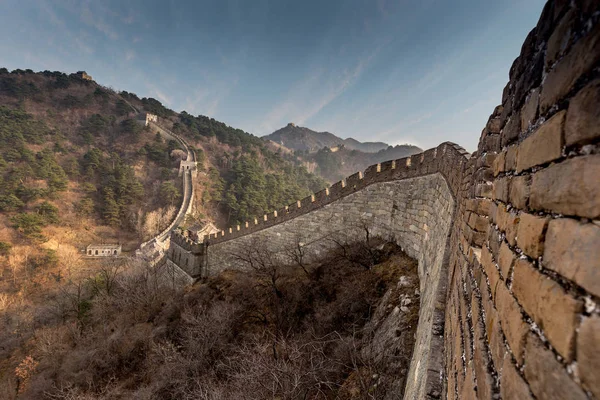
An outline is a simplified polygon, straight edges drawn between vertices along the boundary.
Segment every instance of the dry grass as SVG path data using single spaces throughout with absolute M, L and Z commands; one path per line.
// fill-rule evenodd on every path
M 19 318 L 30 334 L 20 340 L 11 334 L 0 338 L 4 346 L 16 340 L 2 367 L 3 397 L 14 398 L 47 399 L 280 399 L 382 398 L 406 371 L 412 350 L 418 305 L 400 326 L 407 341 L 401 343 L 402 351 L 383 358 L 375 340 L 390 313 L 404 295 L 418 286 L 416 263 L 407 257 L 394 245 L 372 240 L 369 251 L 379 260 L 369 269 L 360 266 L 353 257 L 364 261 L 364 254 L 332 254 L 327 258 L 306 266 L 308 273 L 294 266 L 274 266 L 277 270 L 276 291 L 270 276 L 257 272 L 227 271 L 186 291 L 169 285 L 161 277 L 161 271 L 138 264 L 126 266 L 104 265 L 94 278 L 59 288 L 43 308 L 28 309 L 28 302 L 10 303 L 2 318 Z M 402 275 L 412 281 L 410 287 L 397 285 Z M 366 250 L 364 246 L 353 244 L 350 248 Z M 20 364 L 22 379 L 14 372 Z

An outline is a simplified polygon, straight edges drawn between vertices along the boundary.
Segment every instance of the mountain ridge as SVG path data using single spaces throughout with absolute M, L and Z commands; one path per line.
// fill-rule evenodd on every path
M 381 150 L 388 148 L 389 144 L 382 142 L 361 142 L 353 138 L 348 138 L 344 139 L 332 133 L 326 131 L 318 132 L 306 127 L 297 126 L 293 123 L 289 123 L 284 127 L 279 129 L 271 134 L 263 136 L 262 138 L 284 146 L 292 150 L 296 150 L 314 152 L 326 147 L 330 148 L 342 145 L 350 150 L 356 150 L 368 153 L 375 153 Z

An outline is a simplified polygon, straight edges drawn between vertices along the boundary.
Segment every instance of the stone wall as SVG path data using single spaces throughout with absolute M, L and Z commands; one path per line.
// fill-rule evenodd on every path
M 473 178 L 471 186 L 460 202 L 455 233 L 458 245 L 451 254 L 445 330 L 445 357 L 448 399 L 575 399 L 600 398 L 600 319 L 596 305 L 600 292 L 600 157 L 597 150 L 600 134 L 600 31 L 598 1 L 551 1 L 546 4 L 538 24 L 530 33 L 510 71 L 510 80 L 503 93 L 501 106 L 496 108 L 482 134 L 478 150 L 471 159 L 468 167 Z
M 420 284 L 420 312 L 414 360 L 411 364 L 405 392 L 406 398 L 440 397 L 443 387 L 443 334 L 448 262 L 450 253 L 448 244 L 457 202 L 456 197 L 463 189 L 463 175 L 468 163 L 468 154 L 457 145 L 445 143 L 435 148 L 414 156 L 371 166 L 363 173 L 357 173 L 325 190 L 257 220 L 216 235 L 205 241 L 206 264 L 202 273 L 213 274 L 229 268 L 245 268 L 245 263 L 240 261 L 246 248 L 264 247 L 279 255 L 285 263 L 285 251 L 301 245 L 307 257 L 316 257 L 336 245 L 335 240 L 352 241 L 365 238 L 365 227 L 373 234 L 396 241 L 408 254 L 418 260 Z M 189 252 L 193 244 L 185 242 L 185 251 Z
M 169 258 L 189 257 L 190 271 L 198 277 L 227 268 L 242 267 L 235 257 L 244 247 L 258 243 L 276 252 L 298 243 L 314 256 L 331 246 L 333 236 L 351 239 L 362 235 L 365 224 L 374 232 L 395 240 L 419 262 L 421 305 L 417 340 L 404 398 L 493 399 L 600 399 L 600 317 L 597 305 L 600 298 L 600 19 L 598 1 L 548 1 L 537 25 L 527 37 L 520 53 L 510 70 L 509 81 L 502 96 L 502 104 L 495 109 L 481 135 L 478 150 L 470 157 L 458 146 L 448 143 L 409 158 L 377 164 L 294 204 L 206 239 L 203 246 L 178 237 Z

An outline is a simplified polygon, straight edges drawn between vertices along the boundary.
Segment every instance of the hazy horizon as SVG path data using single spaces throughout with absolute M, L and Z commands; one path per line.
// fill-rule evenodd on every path
M 343 138 L 351 137 L 360 141 L 382 141 L 392 145 L 410 143 L 426 149 L 445 141 L 453 141 L 472 151 L 493 108 L 499 104 L 512 62 L 518 56 L 523 39 L 535 25 L 544 2 L 535 0 L 500 3 L 488 1 L 462 1 L 453 3 L 428 1 L 418 3 L 385 1 L 277 2 L 266 1 L 182 2 L 107 1 L 103 3 L 35 0 L 28 2 L 6 0 L 0 32 L 11 39 L 0 43 L 1 66 L 11 69 L 56 70 L 71 72 L 86 70 L 99 83 L 146 97 L 155 97 L 173 110 L 206 115 L 259 136 L 267 135 L 291 122 L 318 131 L 327 131 Z

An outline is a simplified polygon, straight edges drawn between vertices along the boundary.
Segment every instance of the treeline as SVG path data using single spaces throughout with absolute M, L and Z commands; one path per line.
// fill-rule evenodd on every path
M 277 172 L 269 172 L 260 164 L 256 158 L 249 155 L 245 155 L 234 161 L 232 167 L 225 177 L 226 186 L 224 188 L 222 196 L 222 203 L 228 213 L 230 224 L 240 224 L 253 218 L 260 217 L 267 212 L 279 209 L 311 194 L 323 188 L 326 184 L 319 177 L 308 173 L 306 169 L 289 164 L 283 165 L 281 170 Z
M 260 218 L 264 213 L 279 209 L 326 187 L 326 181 L 310 173 L 303 167 L 297 165 L 291 160 L 286 160 L 280 155 L 269 150 L 263 140 L 242 130 L 230 127 L 223 123 L 202 115 L 195 117 L 183 111 L 179 116 L 179 120 L 174 123 L 173 130 L 177 133 L 199 140 L 214 138 L 221 143 L 234 149 L 224 152 L 217 157 L 213 156 L 221 171 L 214 169 L 209 171 L 210 183 L 204 195 L 205 202 L 214 201 L 224 213 L 229 224 L 241 224 L 254 218 Z

